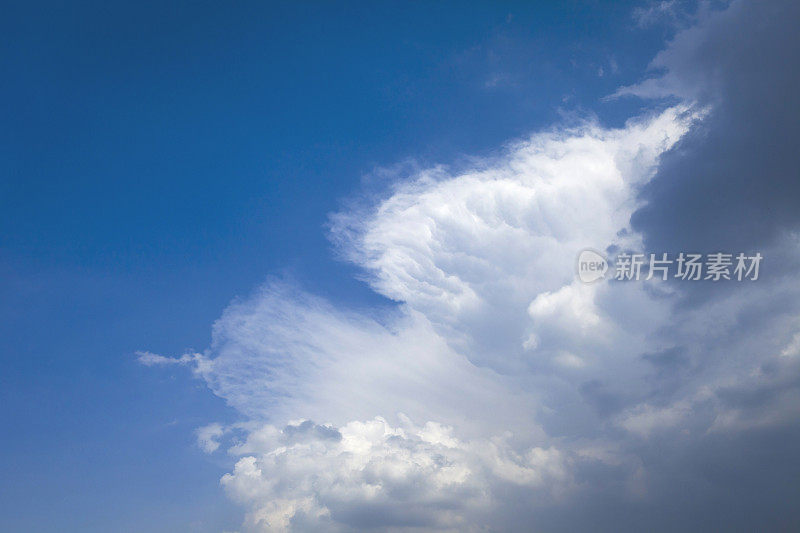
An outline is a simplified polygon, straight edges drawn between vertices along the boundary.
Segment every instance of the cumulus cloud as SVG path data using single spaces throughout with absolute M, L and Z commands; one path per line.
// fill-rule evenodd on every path
M 680 138 L 695 115 L 684 107 L 675 107 L 659 115 L 632 122 L 625 129 L 607 130 L 594 123 L 573 129 L 544 132 L 511 146 L 505 157 L 454 177 L 439 169 L 428 171 L 398 186 L 391 196 L 369 212 L 341 213 L 333 217 L 333 237 L 350 259 L 367 270 L 373 289 L 424 314 L 442 334 L 471 357 L 474 362 L 507 372 L 527 363 L 521 347 L 531 325 L 526 310 L 537 294 L 558 290 L 572 282 L 574 257 L 580 248 L 616 245 L 636 246 L 636 235 L 626 232 L 632 212 L 637 207 L 636 190 L 653 175 L 658 156 Z
M 268 425 L 253 431 L 244 443 L 234 449 L 234 453 L 245 455 L 237 461 L 233 472 L 222 477 L 222 484 L 232 497 L 250 507 L 245 526 L 258 530 L 284 530 L 293 527 L 320 530 L 361 530 L 372 527 L 443 529 L 464 531 L 480 530 L 479 516 L 493 505 L 494 495 L 486 489 L 494 484 L 510 484 L 535 491 L 547 486 L 550 494 L 569 483 L 567 461 L 557 449 L 533 447 L 518 453 L 503 437 L 488 440 L 462 441 L 455 437 L 451 428 L 431 421 L 419 428 L 406 417 L 400 416 L 400 426 L 393 426 L 380 416 L 363 422 L 353 421 L 336 430 L 306 421 L 279 429 Z

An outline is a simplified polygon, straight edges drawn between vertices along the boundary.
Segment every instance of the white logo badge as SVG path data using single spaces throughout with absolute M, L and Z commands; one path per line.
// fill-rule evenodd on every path
M 585 249 L 578 254 L 577 267 L 577 275 L 581 282 L 588 283 L 593 282 L 603 278 L 608 269 L 608 263 L 603 255 L 596 251 L 591 249 Z

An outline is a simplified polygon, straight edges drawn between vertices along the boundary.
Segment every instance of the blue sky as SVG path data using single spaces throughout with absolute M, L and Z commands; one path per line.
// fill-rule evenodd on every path
M 355 417 L 294 413 L 290 407 L 274 408 L 287 419 L 272 419 L 220 383 L 217 375 L 194 376 L 183 366 L 149 367 L 137 362 L 137 350 L 177 357 L 189 350 L 224 359 L 227 352 L 211 339 L 211 326 L 235 300 L 246 301 L 271 275 L 331 303 L 332 308 L 357 310 L 368 318 L 397 311 L 398 301 L 427 316 L 446 343 L 454 339 L 439 326 L 475 336 L 464 354 L 481 368 L 504 343 L 484 335 L 474 316 L 453 324 L 374 272 L 376 267 L 352 257 L 359 249 L 331 242 L 331 213 L 344 213 L 360 235 L 368 235 L 371 207 L 351 208 L 353 198 L 389 199 L 395 186 L 438 164 L 448 165 L 449 180 L 465 169 L 508 157 L 508 143 L 557 127 L 593 123 L 604 129 L 623 128 L 629 118 L 660 112 L 677 101 L 717 107 L 739 125 L 762 93 L 716 90 L 712 98 L 685 88 L 703 86 L 682 54 L 681 34 L 689 44 L 700 35 L 736 35 L 736 5 L 699 14 L 690 2 L 661 13 L 645 2 L 459 3 L 350 3 L 345 5 L 248 2 L 226 5 L 204 2 L 77 3 L 39 2 L 7 6 L 0 22 L 0 93 L 5 104 L 0 111 L 0 302 L 3 369 L 1 375 L 0 510 L 8 531 L 219 531 L 239 528 L 243 512 L 224 493 L 219 481 L 236 460 L 225 453 L 205 454 L 197 444 L 194 430 L 214 422 L 282 425 L 301 417 L 341 426 Z M 754 180 L 744 178 L 730 189 L 727 205 L 747 205 L 756 218 L 780 205 L 749 241 L 728 240 L 720 245 L 764 249 L 794 228 L 792 171 L 768 169 L 760 185 L 770 192 L 753 199 Z M 689 238 L 662 208 L 677 205 L 696 215 L 679 184 L 687 175 L 675 150 L 663 172 L 681 174 L 670 181 L 658 173 L 643 194 L 655 206 L 637 211 L 632 229 L 671 251 Z M 638 98 L 605 98 L 666 70 L 671 90 L 654 95 L 639 87 Z M 303 314 L 317 305 L 279 291 L 265 299 Z M 696 157 L 714 167 L 713 132 L 725 129 L 710 121 L 711 147 Z M 575 434 L 543 422 L 550 437 Z M 576 381 L 585 390 L 603 377 L 584 376 Z M 770 295 L 768 309 L 792 310 Z M 556 330 L 539 333 L 545 351 Z M 647 66 L 664 49 L 666 59 L 653 70 Z M 694 240 L 690 245 L 713 248 L 715 242 Z M 700 291 L 675 297 L 691 302 Z M 680 411 L 688 400 L 671 398 Z M 763 68 L 778 72 L 778 59 Z M 582 417 L 568 409 L 571 424 Z

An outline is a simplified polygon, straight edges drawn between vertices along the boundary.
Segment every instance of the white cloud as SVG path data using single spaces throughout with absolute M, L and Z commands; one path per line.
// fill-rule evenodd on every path
M 786 357 L 795 357 L 800 355 L 800 333 L 797 333 L 781 352 L 781 356 Z
M 647 404 L 642 404 L 638 405 L 622 415 L 619 422 L 622 427 L 631 432 L 642 437 L 648 437 L 655 431 L 661 429 L 670 429 L 675 427 L 687 417 L 691 414 L 689 406 L 684 402 L 680 402 L 669 406 L 660 408 Z
M 188 354 L 176 359 L 142 353 L 144 364 L 191 364 L 211 389 L 252 421 L 233 429 L 212 425 L 197 431 L 201 448 L 214 452 L 228 431 L 244 431 L 245 440 L 228 451 L 241 457 L 222 481 L 232 498 L 247 506 L 249 527 L 267 530 L 356 528 L 369 524 L 464 530 L 470 524 L 490 524 L 500 505 L 496 492 L 504 485 L 538 491 L 542 503 L 576 488 L 571 475 L 575 461 L 605 461 L 589 451 L 600 446 L 604 425 L 578 400 L 583 382 L 599 378 L 611 384 L 640 383 L 648 368 L 636 359 L 669 310 L 641 284 L 610 289 L 608 284 L 581 285 L 574 281 L 575 254 L 587 247 L 642 246 L 629 224 L 638 188 L 652 176 L 660 154 L 676 142 L 695 118 L 686 108 L 675 108 L 631 122 L 624 129 L 605 129 L 596 124 L 541 133 L 511 146 L 503 157 L 475 163 L 474 169 L 452 174 L 441 168 L 422 172 L 396 185 L 390 195 L 367 207 L 340 213 L 332 218 L 332 237 L 343 255 L 366 270 L 371 287 L 400 304 L 394 311 L 367 313 L 342 310 L 287 283 L 272 279 L 250 298 L 232 304 L 214 325 L 212 345 L 206 354 Z M 551 435 L 554 416 L 586 421 L 568 440 Z M 295 422 L 313 418 L 325 425 Z
M 683 12 L 682 7 L 677 0 L 652 0 L 642 6 L 638 7 L 633 10 L 633 17 L 640 27 L 647 27 L 652 26 L 658 23 L 666 23 L 671 25 L 675 25 L 688 16 Z
M 481 515 L 493 505 L 493 495 L 488 489 L 496 483 L 506 483 L 552 494 L 567 488 L 570 483 L 566 459 L 557 449 L 533 447 L 519 453 L 510 447 L 507 437 L 464 442 L 454 436 L 452 428 L 430 421 L 420 428 L 403 416 L 400 425 L 392 426 L 382 417 L 362 422 L 350 422 L 338 430 L 322 434 L 308 421 L 279 430 L 271 426 L 260 427 L 236 452 L 246 454 L 237 461 L 234 471 L 222 477 L 222 484 L 233 499 L 250 508 L 246 521 L 246 528 L 258 531 L 282 531 L 290 528 L 335 530 L 360 530 L 375 525 L 396 528 L 446 529 L 464 531 L 481 530 Z
M 178 365 L 191 366 L 198 375 L 202 375 L 209 367 L 209 362 L 203 354 L 197 353 L 188 353 L 184 354 L 179 357 L 167 357 L 147 351 L 137 351 L 135 353 L 139 362 L 146 366 L 165 366 Z
M 212 453 L 220 447 L 220 443 L 219 439 L 224 435 L 225 430 L 221 424 L 217 423 L 214 423 L 201 427 L 196 430 L 196 434 L 198 446 L 206 453 Z
M 476 165 L 476 169 L 452 176 L 437 168 L 398 185 L 391 196 L 370 210 L 342 213 L 333 217 L 333 236 L 348 258 L 368 270 L 373 289 L 423 314 L 446 339 L 476 362 L 506 372 L 524 364 L 524 347 L 530 322 L 524 311 L 541 293 L 560 290 L 572 281 L 575 256 L 580 248 L 609 246 L 613 243 L 636 246 L 636 236 L 621 238 L 637 205 L 637 189 L 653 174 L 658 156 L 678 140 L 694 117 L 684 108 L 671 108 L 660 115 L 632 122 L 621 130 L 606 130 L 593 123 L 572 130 L 541 133 L 512 146 L 504 158 Z

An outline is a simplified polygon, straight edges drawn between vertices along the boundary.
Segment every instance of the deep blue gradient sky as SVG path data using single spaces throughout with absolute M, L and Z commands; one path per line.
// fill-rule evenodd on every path
M 233 298 L 246 295 L 270 274 L 295 276 L 314 292 L 349 305 L 379 304 L 379 297 L 353 278 L 353 268 L 333 258 L 324 228 L 328 216 L 375 171 L 413 159 L 421 164 L 458 163 L 464 156 L 489 154 L 510 140 L 557 121 L 595 112 L 605 124 L 618 124 L 636 112 L 637 101 L 602 102 L 600 98 L 640 79 L 648 62 L 664 44 L 665 28 L 637 28 L 628 2 L 420 3 L 283 4 L 264 2 L 22 2 L 5 5 L 0 20 L 0 332 L 2 344 L 0 383 L 0 529 L 7 531 L 214 531 L 236 527 L 240 520 L 215 485 L 222 467 L 195 447 L 192 430 L 210 419 L 235 420 L 237 416 L 182 369 L 154 372 L 135 363 L 135 349 L 171 354 L 208 346 L 210 325 Z

